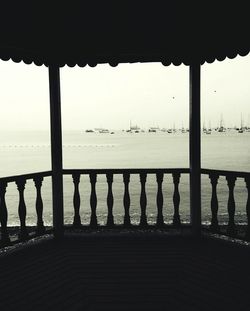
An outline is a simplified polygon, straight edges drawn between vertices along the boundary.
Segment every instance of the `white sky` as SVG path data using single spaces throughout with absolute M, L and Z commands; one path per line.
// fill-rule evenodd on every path
M 87 66 L 83 68 L 76 67 L 72 68 L 67 67 L 61 68 L 61 84 L 62 122 L 64 130 L 83 130 L 96 127 L 106 127 L 110 129 L 127 129 L 130 122 L 146 128 L 150 126 L 171 127 L 175 123 L 175 127 L 188 126 L 189 100 L 189 67 L 182 65 L 165 67 L 158 63 L 149 63 L 145 64 L 121 64 L 114 68 L 107 65 L 98 65 L 93 68 Z M 18 63 L 0 61 L 0 103 L 1 107 L 0 122 L 0 130 L 49 130 L 49 103 L 48 70 L 45 66 L 40 67 Z M 203 65 L 201 77 L 202 89 L 201 97 L 202 107 L 202 119 L 207 123 L 211 121 L 212 126 L 217 126 L 222 114 L 226 126 L 239 125 L 242 113 L 244 122 L 250 124 L 250 55 L 243 57 L 239 56 L 233 60 L 227 59 L 222 62 L 218 62 Z

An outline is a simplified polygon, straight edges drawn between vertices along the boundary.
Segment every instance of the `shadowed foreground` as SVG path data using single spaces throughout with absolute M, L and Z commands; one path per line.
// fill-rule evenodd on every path
M 69 236 L 59 242 L 47 238 L 36 244 L 16 250 L 0 257 L 0 284 L 1 310 L 223 310 L 250 310 L 250 305 L 248 284 L 250 284 L 250 252 L 247 247 L 231 246 L 219 241 L 204 239 L 197 241 L 193 240 L 189 237 L 177 237 L 160 234 L 92 234 Z

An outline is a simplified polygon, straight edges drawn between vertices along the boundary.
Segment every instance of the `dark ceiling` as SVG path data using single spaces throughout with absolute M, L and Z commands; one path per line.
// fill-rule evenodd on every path
M 0 34 L 0 58 L 4 60 L 12 59 L 17 62 L 22 60 L 27 64 L 33 62 L 38 65 L 44 65 L 55 64 L 61 66 L 65 65 L 94 66 L 98 63 L 109 63 L 114 66 L 122 62 L 161 62 L 165 65 L 173 64 L 178 65 L 182 63 L 188 65 L 194 62 L 212 62 L 216 59 L 222 60 L 227 57 L 232 58 L 238 55 L 246 55 L 250 49 L 250 41 L 249 12 L 247 6 L 241 5 L 235 1 L 223 5 L 219 0 L 215 6 L 211 1 L 135 1 L 126 0 L 106 1 L 91 0 L 87 1 L 50 1 L 50 5 L 45 1 L 25 1 L 9 0 L 1 3 Z

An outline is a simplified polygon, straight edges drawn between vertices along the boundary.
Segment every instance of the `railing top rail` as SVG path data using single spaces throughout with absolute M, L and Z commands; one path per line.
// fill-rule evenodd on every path
M 143 173 L 152 174 L 162 173 L 171 174 L 175 173 L 188 174 L 190 173 L 190 168 L 135 168 L 131 169 L 123 168 L 116 169 L 63 169 L 63 175 L 80 174 L 90 174 L 94 173 L 99 174 L 111 174 L 109 173 L 116 174 L 139 174 Z M 225 170 L 209 169 L 201 168 L 201 174 L 215 174 L 219 176 L 233 176 L 243 178 L 250 178 L 250 172 L 238 171 Z M 26 179 L 24 180 L 32 179 L 38 177 L 45 177 L 52 176 L 52 171 L 42 171 L 44 172 L 39 172 L 17 175 L 4 177 L 0 177 L 0 182 L 13 182 L 19 179 Z
M 122 168 L 120 169 L 65 169 L 63 170 L 63 174 L 89 174 L 93 173 L 100 174 L 111 174 L 109 173 L 118 174 L 125 174 L 123 173 L 132 174 L 137 174 L 146 173 L 150 174 L 163 173 L 182 173 L 186 174 L 190 173 L 190 169 L 188 168 L 165 168 L 161 169 L 153 168 L 146 169 L 148 168 L 144 168 L 126 169 Z
M 250 178 L 250 172 L 238 171 L 225 170 L 207 169 L 201 169 L 201 173 L 204 174 L 212 174 L 220 176 L 233 176 L 243 178 Z
M 28 179 L 32 179 L 38 177 L 45 177 L 50 176 L 52 175 L 52 171 L 45 171 L 43 172 L 38 172 L 25 174 L 17 175 L 13 176 L 3 177 L 0 178 L 0 182 L 15 182 L 17 180 L 23 179 L 27 180 Z

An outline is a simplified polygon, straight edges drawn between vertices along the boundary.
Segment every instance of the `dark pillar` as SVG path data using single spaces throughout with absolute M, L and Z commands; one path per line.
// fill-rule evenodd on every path
M 192 231 L 194 236 L 199 236 L 201 232 L 201 176 L 200 172 L 201 166 L 201 145 L 200 112 L 200 63 L 190 65 L 190 111 L 189 115 L 190 119 L 189 147 L 190 159 L 190 197 L 191 215 L 191 219 Z
M 50 110 L 51 132 L 51 153 L 52 175 L 52 186 L 53 208 L 53 225 L 54 237 L 59 238 L 63 236 L 64 215 L 63 210 L 63 186 L 62 163 L 62 140 L 61 117 L 61 111 L 60 88 L 60 80 L 59 67 L 55 66 L 49 66 L 49 77 L 50 99 Z

